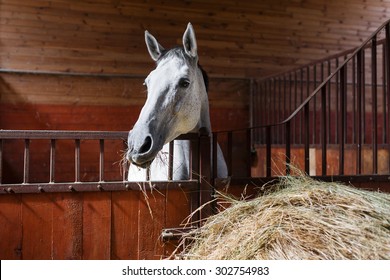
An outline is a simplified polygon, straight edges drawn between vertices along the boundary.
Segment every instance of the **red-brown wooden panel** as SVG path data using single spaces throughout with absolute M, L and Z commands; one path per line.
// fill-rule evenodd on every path
M 130 130 L 137 119 L 141 106 L 116 106 L 112 105 L 108 106 L 69 105 L 41 104 L 16 103 L 18 104 L 2 103 L 0 105 L 1 112 L 0 119 L 0 125 L 2 129 L 41 129 L 64 130 L 102 130 L 113 131 Z
M 166 207 L 165 220 L 166 218 L 165 228 L 175 228 L 182 227 L 187 224 L 187 219 L 191 213 L 191 191 L 183 189 L 169 189 L 165 192 L 166 198 Z M 174 240 L 169 240 L 164 243 L 164 253 L 165 257 L 169 257 L 176 248 L 178 242 Z M 194 191 L 193 190 L 193 195 L 196 195 Z M 190 224 L 186 226 L 191 226 Z
M 251 176 L 254 177 L 265 177 L 266 175 L 266 149 L 262 147 L 256 149 L 256 156 L 255 160 L 251 169 Z
M 344 172 L 347 175 L 355 175 L 356 173 L 356 147 L 354 146 L 347 146 L 345 150 L 345 156 L 344 154 L 346 161 L 345 159 Z
M 378 152 L 378 173 L 381 174 L 388 174 L 390 170 L 389 167 L 389 151 L 386 149 L 379 149 Z
M 166 200 L 165 193 L 153 189 L 153 192 L 147 191 L 147 198 L 142 194 L 140 195 L 139 204 L 139 224 L 138 259 L 158 259 L 162 258 L 164 251 L 163 245 L 160 238 L 162 229 L 165 227 L 165 222 Z
M 52 245 L 53 259 L 81 259 L 83 251 L 83 199 L 83 194 L 79 193 L 73 193 L 69 194 L 65 193 L 59 193 L 54 195 L 53 196 L 53 240 Z
M 0 196 L 0 259 L 22 259 L 22 235 L 21 212 L 21 195 L 13 195 L 9 196 L 7 195 L 5 196 Z
M 111 224 L 111 193 L 101 192 L 96 192 L 92 193 L 83 193 L 83 200 L 83 253 L 82 258 L 90 260 L 103 259 L 110 259 Z
M 52 259 L 52 249 L 51 245 L 52 243 L 53 205 L 52 201 L 53 197 L 49 194 L 27 194 L 22 196 L 22 220 L 23 232 L 22 255 L 23 259 Z
M 112 193 L 112 234 L 111 255 L 111 259 L 131 259 L 133 260 L 138 259 L 138 245 L 139 235 L 144 233 L 139 232 L 139 210 L 138 212 L 139 205 L 140 193 L 137 191 L 128 191 L 126 192 L 116 192 Z

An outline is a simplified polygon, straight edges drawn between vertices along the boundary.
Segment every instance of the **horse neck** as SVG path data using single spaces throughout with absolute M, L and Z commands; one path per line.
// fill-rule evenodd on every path
M 211 134 L 212 129 L 211 128 L 211 124 L 209 115 L 209 111 L 208 107 L 206 108 L 202 109 L 200 118 L 197 125 L 193 131 L 190 131 L 194 133 L 199 133 L 201 129 L 204 130 L 208 133 L 206 134 Z
M 198 123 L 195 128 L 191 132 L 197 133 L 201 130 L 199 129 L 205 129 L 209 135 L 210 134 L 211 134 L 212 129 L 211 128 L 211 124 L 209 110 L 209 106 L 208 95 L 201 70 L 198 68 L 198 76 L 201 81 L 199 84 L 200 84 L 199 88 L 201 96 L 201 103 L 202 101 L 201 108 L 200 117 Z

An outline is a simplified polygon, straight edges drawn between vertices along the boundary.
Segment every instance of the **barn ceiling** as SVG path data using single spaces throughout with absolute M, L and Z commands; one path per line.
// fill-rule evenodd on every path
M 291 0 L 235 1 L 231 0 L 201 1 L 118 1 L 111 0 L 85 1 L 55 0 L 51 1 L 3 0 L 0 4 L 0 66 L 7 69 L 101 73 L 124 73 L 137 76 L 144 76 L 149 72 L 152 64 L 144 44 L 144 30 L 148 29 L 165 47 L 181 44 L 181 37 L 188 21 L 193 23 L 196 33 L 201 62 L 211 77 L 224 77 L 241 78 L 270 76 L 357 46 L 385 21 L 390 18 L 390 0 Z

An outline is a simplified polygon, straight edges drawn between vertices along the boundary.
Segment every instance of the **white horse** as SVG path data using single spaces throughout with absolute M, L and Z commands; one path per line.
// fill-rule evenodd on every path
M 169 143 L 182 134 L 193 132 L 199 132 L 199 128 L 204 128 L 211 134 L 207 88 L 208 81 L 206 73 L 202 70 L 198 63 L 197 46 L 195 34 L 190 22 L 183 36 L 183 47 L 174 48 L 166 51 L 149 32 L 145 30 L 145 40 L 150 56 L 156 63 L 156 68 L 149 74 L 144 83 L 147 88 L 147 99 L 133 128 L 129 133 L 126 157 L 130 164 L 128 176 L 128 181 L 146 181 L 146 169 L 150 166 L 150 181 L 168 180 L 168 161 Z M 174 140 L 173 171 L 173 180 L 184 180 L 190 177 L 190 145 L 189 140 Z M 218 145 L 217 172 L 217 177 L 222 178 L 227 177 L 227 167 L 220 148 Z

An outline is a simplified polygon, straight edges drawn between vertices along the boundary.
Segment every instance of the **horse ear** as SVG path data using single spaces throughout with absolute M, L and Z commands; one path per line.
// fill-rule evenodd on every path
M 194 30 L 191 23 L 188 23 L 186 31 L 184 32 L 183 39 L 183 44 L 186 54 L 193 58 L 196 58 L 197 56 L 197 46 L 195 34 Z
M 151 57 L 154 61 L 157 61 L 161 56 L 164 50 L 164 49 L 158 42 L 153 35 L 151 35 L 146 29 L 145 34 L 145 40 L 148 51 Z

